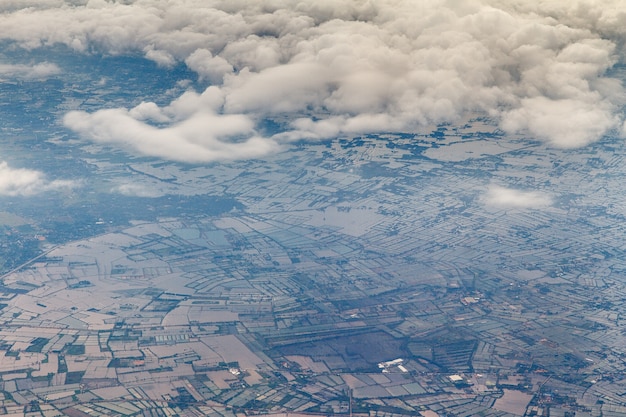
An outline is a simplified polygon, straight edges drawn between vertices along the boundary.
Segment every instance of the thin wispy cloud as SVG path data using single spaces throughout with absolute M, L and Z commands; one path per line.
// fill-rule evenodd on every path
M 136 197 L 155 198 L 164 195 L 155 190 L 149 188 L 142 184 L 128 183 L 122 183 L 112 188 L 110 192 L 121 194 L 127 196 Z
M 483 112 L 499 122 L 501 129 L 564 148 L 584 146 L 609 134 L 623 135 L 625 92 L 621 83 L 609 75 L 609 70 L 624 59 L 626 16 L 619 0 L 573 2 L 476 0 L 415 2 L 402 0 L 310 2 L 280 0 L 248 2 L 185 0 L 173 2 L 142 0 L 127 4 L 120 2 L 27 1 L 32 7 L 0 6 L 0 39 L 11 40 L 27 49 L 60 43 L 82 53 L 139 53 L 165 67 L 182 61 L 202 79 L 211 82 L 220 104 L 197 101 L 201 106 L 190 112 L 179 107 L 105 110 L 93 113 L 72 113 L 65 118 L 66 126 L 87 139 L 124 147 L 137 153 L 190 162 L 257 157 L 276 151 L 279 142 L 388 131 L 413 131 L 423 126 L 462 120 L 469 113 Z M 279 118 L 293 121 L 275 138 L 263 138 L 256 133 L 260 119 Z M 166 112 L 171 123 L 154 127 L 154 117 Z M 230 133 L 216 133 L 213 123 L 229 125 Z M 115 122 L 129 126 L 129 130 L 105 127 Z M 185 126 L 197 127 L 201 132 L 190 136 Z M 198 122 L 206 116 L 211 123 Z

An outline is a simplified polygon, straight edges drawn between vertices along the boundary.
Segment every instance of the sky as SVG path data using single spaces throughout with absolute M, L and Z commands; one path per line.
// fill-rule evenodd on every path
M 80 54 L 141 55 L 167 69 L 182 63 L 208 87 L 202 92 L 191 89 L 164 106 L 147 101 L 135 106 L 105 108 L 93 112 L 69 111 L 60 122 L 82 140 L 106 144 L 134 154 L 193 164 L 260 158 L 288 148 L 293 143 L 389 132 L 416 132 L 429 126 L 459 123 L 474 115 L 487 115 L 504 133 L 520 135 L 559 149 L 582 148 L 609 135 L 626 138 L 626 90 L 614 72 L 626 63 L 626 8 L 621 0 L 582 1 L 528 0 L 381 0 L 377 1 L 341 0 L 298 1 L 286 0 L 168 0 L 3 0 L 0 4 L 0 38 L 27 50 L 45 49 L 60 43 Z M 49 182 L 42 173 L 15 171 L 4 161 L 1 170 L 0 192 L 26 193 L 69 185 Z M 26 65 L 0 61 L 0 81 L 15 79 L 44 79 L 63 71 L 56 63 L 44 61 Z M 489 189 L 487 201 L 519 201 L 519 195 L 502 195 L 498 187 Z M 262 124 L 266 119 L 282 121 L 279 132 L 263 133 Z M 545 196 L 531 195 L 540 204 L 546 204 Z

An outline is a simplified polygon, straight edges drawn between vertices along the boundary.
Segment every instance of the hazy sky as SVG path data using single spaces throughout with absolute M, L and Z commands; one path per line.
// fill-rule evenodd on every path
M 322 0 L 298 2 L 291 0 L 169 0 L 106 1 L 102 0 L 3 0 L 0 4 L 0 38 L 15 42 L 26 49 L 43 48 L 59 43 L 85 54 L 140 54 L 166 68 L 182 62 L 201 79 L 213 84 L 204 91 L 189 91 L 163 108 L 148 102 L 133 108 L 112 108 L 89 113 L 78 111 L 67 113 L 62 122 L 83 139 L 118 146 L 135 153 L 191 163 L 259 157 L 278 150 L 296 140 L 311 140 L 378 132 L 413 132 L 426 125 L 462 121 L 470 114 L 483 113 L 493 118 L 505 132 L 518 133 L 560 148 L 582 147 L 608 134 L 626 137 L 624 114 L 626 96 L 622 82 L 610 76 L 613 67 L 624 64 L 626 33 L 626 7 L 622 0 L 581 1 L 483 0 L 384 0 L 362 1 Z M 39 62 L 27 67 L 1 63 L 0 78 L 37 79 L 55 74 L 60 70 L 54 62 Z M 290 120 L 285 130 L 269 138 L 258 134 L 260 121 L 267 118 Z

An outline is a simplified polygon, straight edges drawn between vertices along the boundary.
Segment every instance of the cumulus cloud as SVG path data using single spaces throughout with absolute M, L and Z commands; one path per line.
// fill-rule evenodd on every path
M 39 171 L 27 169 L 17 169 L 9 167 L 9 165 L 4 161 L 0 163 L 0 195 L 12 196 L 16 196 L 20 195 L 25 196 L 53 190 L 58 190 L 74 188 L 77 184 L 72 181 L 60 180 L 48 181 L 43 174 Z
M 205 49 L 198 49 L 185 59 L 186 65 L 192 70 L 199 74 L 201 79 L 206 79 L 217 85 L 222 82 L 225 75 L 233 72 L 234 70 L 232 65 L 225 59 L 219 56 L 213 56 L 209 50 Z
M 253 130 L 253 122 L 245 115 L 221 115 L 202 109 L 181 122 L 169 124 L 164 127 L 156 127 L 139 120 L 132 115 L 139 111 L 119 109 L 97 111 L 91 114 L 79 111 L 70 112 L 64 118 L 64 125 L 85 137 L 102 144 L 116 144 L 144 155 L 153 156 L 177 161 L 195 163 L 219 160 L 260 157 L 278 149 L 277 142 L 256 135 Z
M 484 203 L 490 206 L 494 206 L 506 208 L 542 208 L 550 206 L 552 203 L 552 197 L 546 194 L 534 191 L 525 191 L 502 187 L 500 186 L 490 186 L 483 199 Z
M 484 112 L 499 122 L 502 129 L 565 148 L 585 145 L 610 133 L 623 134 L 625 91 L 622 83 L 609 75 L 615 63 L 624 63 L 626 15 L 621 0 L 584 0 L 568 2 L 553 0 L 485 0 L 416 2 L 407 0 L 356 1 L 352 0 L 319 1 L 263 0 L 252 2 L 224 0 L 182 0 L 174 2 L 139 0 L 132 2 L 93 0 L 85 1 L 31 0 L 28 7 L 0 6 L 0 39 L 11 40 L 26 49 L 61 43 L 80 52 L 139 53 L 165 67 L 182 62 L 211 84 L 221 99 L 220 104 L 197 102 L 205 107 L 193 112 L 171 105 L 168 110 L 145 104 L 142 108 L 108 110 L 95 114 L 73 113 L 66 117 L 66 126 L 91 139 L 123 145 L 140 153 L 186 161 L 188 155 L 199 155 L 189 161 L 258 156 L 275 148 L 277 139 L 283 141 L 385 131 L 413 131 L 424 125 L 456 122 L 469 113 Z M 253 127 L 266 117 L 292 121 L 273 141 L 255 136 Z M 234 118 L 241 123 L 235 142 L 212 132 L 209 124 L 220 121 L 232 126 Z M 203 114 L 212 122 L 202 124 L 204 139 L 183 134 L 185 124 L 195 126 Z M 107 117 L 126 124 L 131 134 L 102 125 Z M 156 128 L 153 123 L 167 124 Z
M 552 100 L 542 97 L 535 97 L 522 100 L 519 107 L 506 113 L 503 118 L 502 126 L 505 130 L 513 132 L 526 131 L 540 139 L 548 141 L 560 147 L 578 147 L 586 144 L 601 136 L 609 130 L 619 125 L 619 118 L 610 111 L 605 104 L 598 100 L 590 102 L 570 99 Z

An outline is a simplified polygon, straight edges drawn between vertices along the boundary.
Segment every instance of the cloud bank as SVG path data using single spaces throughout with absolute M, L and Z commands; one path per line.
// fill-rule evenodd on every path
M 621 0 L 539 1 L 470 0 L 466 1 L 438 0 L 419 2 L 404 0 L 353 1 L 349 0 L 302 2 L 284 0 L 236 1 L 205 0 L 67 1 L 28 0 L 0 5 L 0 39 L 12 41 L 27 49 L 62 43 L 79 52 L 112 54 L 139 53 L 165 67 L 182 61 L 213 89 L 197 96 L 211 95 L 212 100 L 196 99 L 197 107 L 192 109 L 174 103 L 162 109 L 148 102 L 135 109 L 112 109 L 91 113 L 69 113 L 64 124 L 87 139 L 122 146 L 146 155 L 191 162 L 257 157 L 276 150 L 280 142 L 386 131 L 413 131 L 425 125 L 456 122 L 469 113 L 482 112 L 495 119 L 506 132 L 517 132 L 562 148 L 583 146 L 608 134 L 624 134 L 625 87 L 609 73 L 616 63 L 624 63 L 626 36 L 626 15 Z M 264 119 L 292 120 L 276 138 L 263 138 L 256 133 L 256 125 Z

